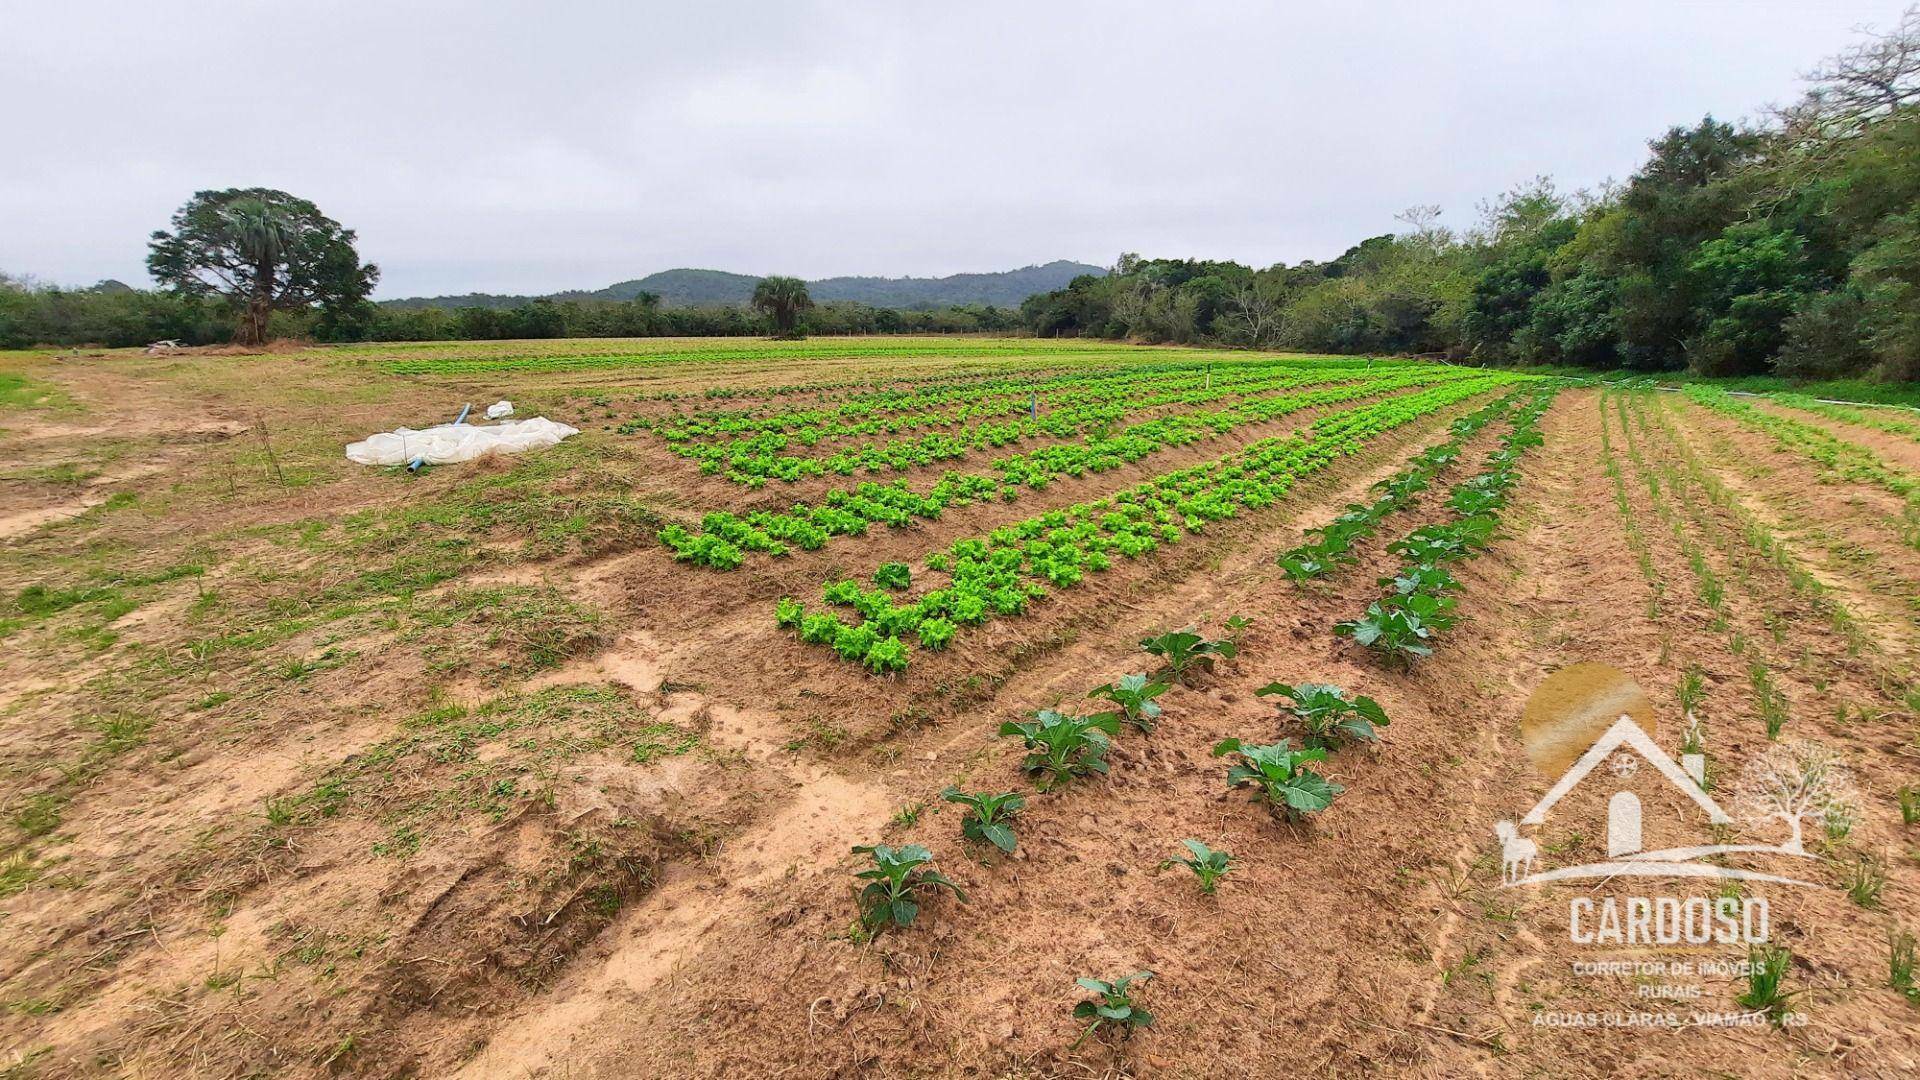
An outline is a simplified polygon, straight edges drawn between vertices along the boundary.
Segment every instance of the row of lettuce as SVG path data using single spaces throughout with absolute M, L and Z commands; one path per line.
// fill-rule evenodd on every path
M 949 582 L 911 601 L 904 595 L 911 584 L 909 567 L 890 565 L 873 588 L 845 579 L 824 586 L 820 611 L 787 596 L 776 604 L 776 622 L 806 640 L 881 675 L 906 669 L 911 660 L 910 636 L 926 649 L 944 649 L 965 628 L 980 626 L 994 618 L 1020 615 L 1051 589 L 1076 587 L 1088 574 L 1110 569 L 1115 557 L 1137 558 L 1248 510 L 1260 511 L 1282 498 L 1296 482 L 1364 449 L 1375 436 L 1479 395 L 1525 381 L 1527 377 L 1501 373 L 1452 380 L 1408 394 L 1360 405 L 1321 418 L 1302 431 L 1258 442 L 1235 454 L 1165 474 L 1103 498 L 1052 511 L 958 542 L 926 559 L 927 570 L 947 575 Z
M 741 566 L 750 552 L 783 557 L 793 549 L 818 550 L 836 536 L 863 536 L 871 523 L 902 527 L 917 519 L 937 520 L 946 509 L 984 501 L 1012 502 L 1061 478 L 1103 473 L 1138 462 L 1165 449 L 1194 445 L 1302 411 L 1430 386 L 1487 385 L 1484 373 L 1428 366 L 1333 382 L 1269 396 L 1251 397 L 1219 410 L 1170 414 L 1112 431 L 1093 434 L 1079 442 L 1050 445 L 992 460 L 986 472 L 949 471 L 923 493 L 902 480 L 884 484 L 870 481 L 829 491 L 818 503 L 796 502 L 787 511 L 709 512 L 696 531 L 677 524 L 662 529 L 657 537 L 680 560 L 725 571 Z

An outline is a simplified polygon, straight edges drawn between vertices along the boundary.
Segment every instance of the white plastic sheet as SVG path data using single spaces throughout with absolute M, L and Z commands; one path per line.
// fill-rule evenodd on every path
M 494 452 L 511 454 L 550 447 L 579 432 L 577 428 L 540 417 L 491 425 L 446 424 L 418 430 L 401 428 L 346 445 L 345 456 L 360 465 L 404 466 L 417 459 L 433 465 L 465 462 Z
M 494 420 L 504 419 L 513 415 L 514 408 L 511 402 L 503 399 L 488 407 L 485 412 L 486 418 Z

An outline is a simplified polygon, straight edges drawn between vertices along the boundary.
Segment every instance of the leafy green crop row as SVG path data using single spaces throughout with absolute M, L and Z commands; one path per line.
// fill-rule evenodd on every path
M 1835 405 L 1802 395 L 1781 393 L 1771 395 L 1772 400 L 1795 409 L 1901 436 L 1920 443 L 1920 414 L 1910 410 Z
M 862 663 L 877 674 L 902 670 L 910 660 L 903 638 L 918 633 L 923 648 L 942 648 L 959 628 L 979 625 L 994 617 L 1020 614 L 1051 587 L 1067 588 L 1111 566 L 1114 554 L 1133 559 L 1206 528 L 1208 524 L 1272 505 L 1300 478 L 1361 450 L 1372 437 L 1462 400 L 1520 380 L 1523 376 L 1491 373 L 1364 405 L 1321 418 L 1306 430 L 1261 441 L 1225 458 L 1171 472 L 1112 495 L 996 529 L 986 536 L 961 540 L 925 561 L 930 570 L 949 574 L 950 583 L 903 605 L 882 589 L 867 590 L 852 582 L 831 582 L 823 592 L 828 605 L 850 607 L 861 617 L 851 623 L 828 611 L 807 613 L 793 598 L 784 598 L 775 616 L 805 641 L 832 648 L 843 660 Z M 924 632 L 929 622 L 938 629 L 938 646 Z
M 1538 429 L 1539 418 L 1551 404 L 1556 390 L 1549 388 L 1538 393 L 1515 417 L 1514 426 L 1488 458 L 1486 470 L 1454 486 L 1447 504 L 1456 516 L 1448 523 L 1423 526 L 1388 548 L 1406 560 L 1398 574 L 1380 581 L 1392 590 L 1382 599 L 1371 603 L 1361 618 L 1336 624 L 1335 632 L 1402 664 L 1431 655 L 1430 639 L 1454 624 L 1456 600 L 1451 594 L 1461 587 L 1448 568 L 1450 562 L 1473 555 L 1490 543 L 1511 488 L 1518 482 L 1518 462 L 1528 449 L 1545 441 Z
M 743 516 L 720 510 L 704 516 L 699 534 L 674 524 L 660 531 L 657 538 L 681 560 L 725 570 L 740 566 L 749 550 L 776 556 L 788 554 L 792 546 L 816 551 L 837 535 L 862 535 L 873 522 L 901 528 L 916 518 L 936 520 L 946 508 L 987 500 L 1014 501 L 1024 489 L 1040 489 L 1059 477 L 1103 472 L 1132 463 L 1168 447 L 1188 445 L 1251 424 L 1279 418 L 1290 413 L 1430 383 L 1484 385 L 1482 375 L 1461 376 L 1446 369 L 1431 368 L 1249 401 L 1215 413 L 1166 417 L 1074 444 L 1011 455 L 991 463 L 998 474 L 949 472 L 923 495 L 901 482 L 884 485 L 867 481 L 850 490 L 831 490 L 819 507 L 799 502 L 786 512 L 757 511 Z
M 1352 544 L 1373 534 L 1385 518 L 1412 505 L 1419 494 L 1427 489 L 1436 474 L 1456 460 L 1466 442 L 1483 427 L 1509 412 L 1517 398 L 1517 393 L 1505 396 L 1453 423 L 1448 440 L 1430 447 L 1413 456 L 1397 474 L 1373 485 L 1378 497 L 1370 504 L 1352 504 L 1325 526 L 1308 531 L 1313 539 L 1280 555 L 1277 562 L 1296 583 L 1331 573 L 1338 565 L 1350 561 Z
M 1352 366 L 1304 370 L 1298 365 L 1262 366 L 1220 372 L 1189 370 L 1166 375 L 1127 373 L 1079 378 L 1069 391 L 1049 385 L 1047 398 L 1025 387 L 953 407 L 916 412 L 890 411 L 851 421 L 844 418 L 846 408 L 763 417 L 694 417 L 658 428 L 674 453 L 700 462 L 702 470 L 753 488 L 772 478 L 791 483 L 804 477 L 905 470 L 1036 437 L 1066 438 L 1106 428 L 1129 415 L 1170 405 L 1199 405 L 1238 395 L 1265 393 L 1368 376 Z M 927 427 L 958 428 L 842 449 L 826 457 L 787 452 L 796 447 L 809 451 L 824 441 L 839 441 L 879 434 L 891 435 Z M 701 433 L 724 427 L 753 433 L 709 443 Z
M 1691 401 L 1771 434 L 1779 445 L 1808 457 L 1848 480 L 1875 484 L 1905 501 L 1903 536 L 1908 545 L 1920 550 L 1920 478 L 1888 467 L 1872 451 L 1835 436 L 1816 425 L 1766 412 L 1717 388 L 1693 383 L 1684 388 Z

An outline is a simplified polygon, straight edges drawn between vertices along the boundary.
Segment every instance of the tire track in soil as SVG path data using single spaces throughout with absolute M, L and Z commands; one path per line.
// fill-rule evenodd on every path
M 702 731 L 715 746 L 759 770 L 777 775 L 789 791 L 777 806 L 697 868 L 668 862 L 663 883 L 619 917 L 619 939 L 597 968 L 580 971 L 518 1015 L 501 1022 L 481 1052 L 465 1063 L 459 1074 L 478 1078 L 530 1074 L 550 1066 L 568 1050 L 575 1032 L 597 1025 L 613 1009 L 672 977 L 678 965 L 720 927 L 747 925 L 748 910 L 764 888 L 782 880 L 818 877 L 866 835 L 871 821 L 885 818 L 895 805 L 885 788 L 845 776 L 785 752 L 791 730 L 772 712 L 724 704 L 670 682 L 666 673 L 676 669 L 676 656 L 648 632 L 635 630 L 605 653 L 543 677 L 538 686 L 616 680 L 661 706 L 654 719 Z

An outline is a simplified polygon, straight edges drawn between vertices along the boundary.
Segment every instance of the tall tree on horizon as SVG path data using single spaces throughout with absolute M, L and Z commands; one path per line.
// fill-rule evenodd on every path
M 240 313 L 235 341 L 252 346 L 264 343 L 273 311 L 319 306 L 330 309 L 347 309 L 363 302 L 378 279 L 378 267 L 360 262 L 353 245 L 356 234 L 325 215 L 311 202 L 274 189 L 250 188 L 198 192 L 171 217 L 172 231 L 153 232 L 147 264 L 150 274 L 162 285 L 189 296 L 224 295 Z
M 806 283 L 802 279 L 788 276 L 770 276 L 759 280 L 751 299 L 752 306 L 769 317 L 777 337 L 795 337 L 800 313 L 810 309 L 813 305 Z

